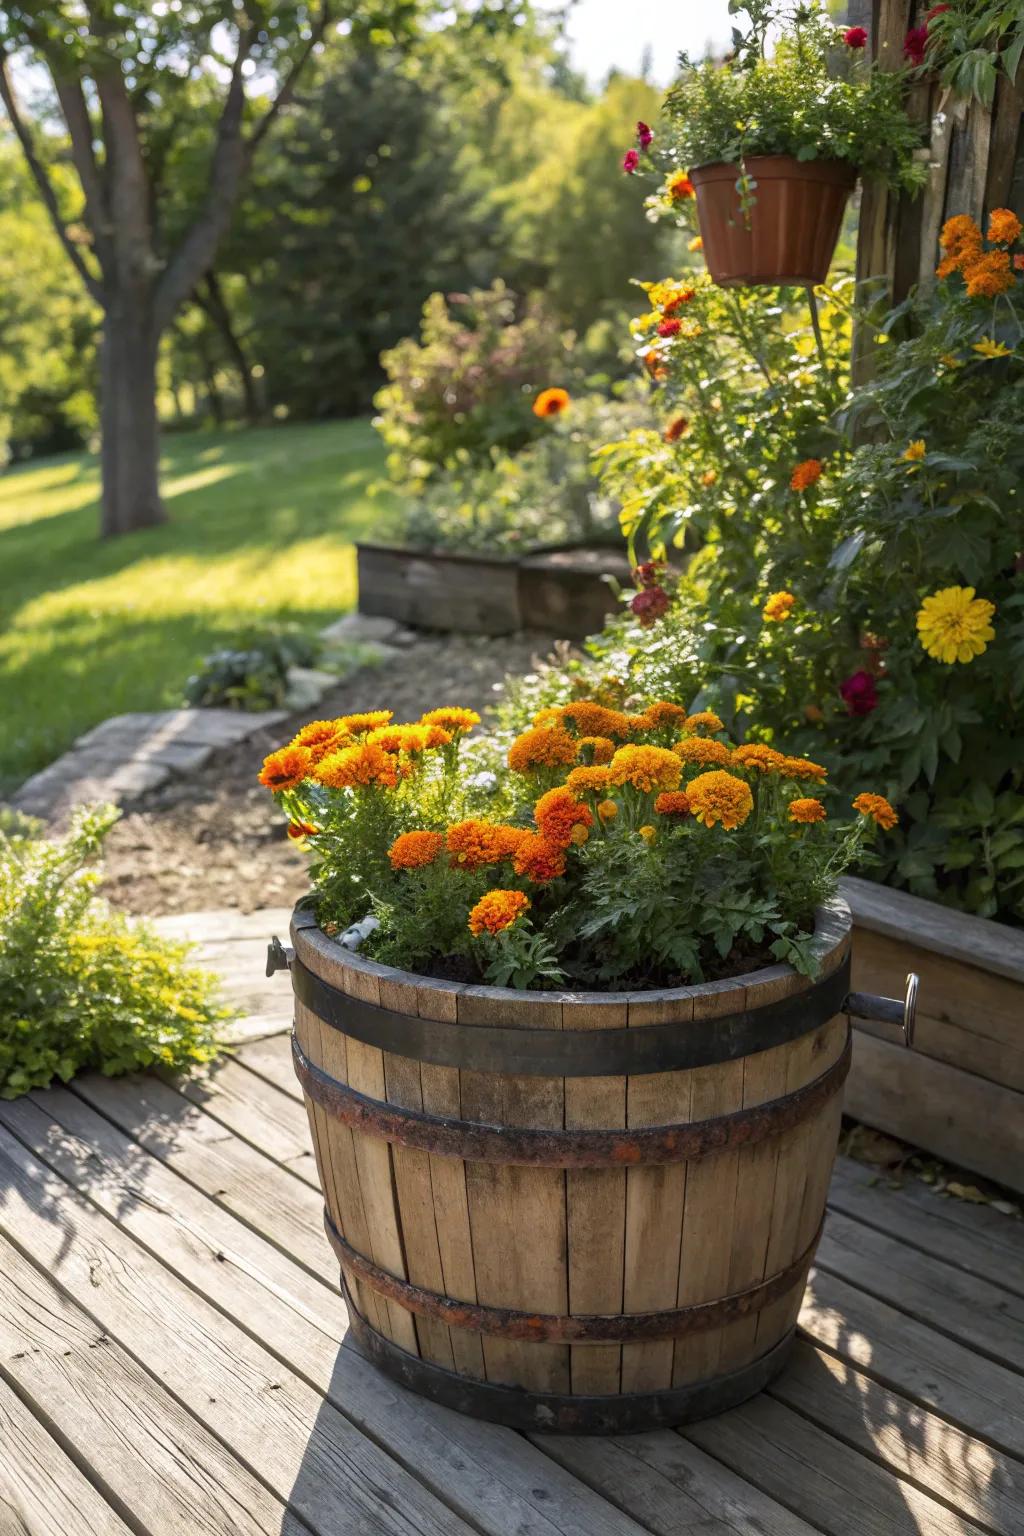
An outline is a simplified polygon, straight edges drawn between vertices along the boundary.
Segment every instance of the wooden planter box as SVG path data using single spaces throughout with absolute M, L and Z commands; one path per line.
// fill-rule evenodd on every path
M 539 551 L 521 559 L 416 550 L 357 542 L 359 613 L 393 619 L 420 628 L 499 635 L 530 628 L 565 639 L 581 639 L 602 627 L 608 615 L 619 607 L 613 592 L 603 577 L 608 572 L 624 585 L 630 578 L 629 562 L 619 549 L 574 547 Z
M 818 914 L 822 975 L 813 985 L 784 965 L 693 988 L 649 993 L 528 993 L 444 983 L 369 962 L 322 935 L 311 914 L 297 909 L 292 922 L 296 1069 L 303 1088 L 326 1206 L 325 1229 L 339 1259 L 352 1328 L 369 1356 L 402 1384 L 462 1411 L 524 1429 L 611 1433 L 673 1424 L 723 1411 L 759 1391 L 784 1364 L 819 1234 L 836 1145 L 851 1033 L 841 1010 L 848 990 L 849 911 L 839 902 Z
M 867 881 L 849 878 L 841 887 L 854 916 L 853 990 L 901 993 L 907 970 L 918 971 L 921 981 L 915 1044 L 911 1052 L 893 1042 L 892 1031 L 857 1020 L 858 1035 L 846 1097 L 846 1111 L 859 1120 L 1014 1189 L 1024 1192 L 1024 933 Z

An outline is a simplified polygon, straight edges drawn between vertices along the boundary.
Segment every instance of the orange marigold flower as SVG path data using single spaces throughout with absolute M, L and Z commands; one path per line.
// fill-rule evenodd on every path
M 680 740 L 672 749 L 674 754 L 684 763 L 706 766 L 714 765 L 723 766 L 730 762 L 732 755 L 730 750 L 724 743 L 702 737 L 692 736 Z
M 390 722 L 393 717 L 393 710 L 377 710 L 343 716 L 337 723 L 340 731 L 353 735 L 365 734 Z
M 732 754 L 732 762 L 748 769 L 755 769 L 761 773 L 778 772 L 786 761 L 785 756 L 764 744 L 758 743 L 741 745 Z
M 715 469 L 707 469 L 700 477 L 700 483 L 702 487 L 707 488 L 713 487 L 717 483 L 718 473 Z
M 294 840 L 298 840 L 318 834 L 318 828 L 310 823 L 302 821 L 303 822 L 290 822 L 287 827 L 287 833 L 288 837 Z
M 824 782 L 827 776 L 827 771 L 825 767 L 804 758 L 786 756 L 776 770 L 783 778 L 796 781 L 809 780 L 817 782 Z
M 821 477 L 823 470 L 823 464 L 821 460 L 813 458 L 801 462 L 793 470 L 790 479 L 790 488 L 797 492 L 803 492 L 816 484 Z
M 659 727 L 665 725 L 670 725 L 683 729 L 687 720 L 687 712 L 682 706 L 670 701 L 656 701 L 647 706 L 644 713 L 647 718 L 654 727 Z
M 519 736 L 512 744 L 508 754 L 508 764 L 513 771 L 524 774 L 539 766 L 555 767 L 571 764 L 576 758 L 576 743 L 563 726 L 558 725 L 535 727 Z
M 425 866 L 434 862 L 444 845 L 444 837 L 436 831 L 418 830 L 399 835 L 392 844 L 389 851 L 390 863 L 394 869 L 411 869 Z
M 562 707 L 549 706 L 540 710 L 534 716 L 531 723 L 535 726 L 540 726 L 558 724 L 562 719 Z
M 695 196 L 694 185 L 688 174 L 683 171 L 679 171 L 669 178 L 667 184 L 667 191 L 671 202 L 677 202 L 687 200 Z
M 999 208 L 991 211 L 988 228 L 987 237 L 992 243 L 1009 245 L 1015 243 L 1020 238 L 1023 227 L 1021 221 L 1011 209 Z
M 592 765 L 603 765 L 609 763 L 616 749 L 615 744 L 610 738 L 598 735 L 582 736 L 577 744 L 577 756 Z
M 470 818 L 448 827 L 445 839 L 452 867 L 470 870 L 500 862 L 511 857 L 519 843 L 526 834 L 521 830 L 475 818 Z
M 593 765 L 574 768 L 568 775 L 564 785 L 572 794 L 582 793 L 599 793 L 607 789 L 611 782 L 608 767 L 604 765 Z
M 292 744 L 270 754 L 265 758 L 258 777 L 261 784 L 274 792 L 280 792 L 294 787 L 308 776 L 313 765 L 309 750 L 303 746 Z
M 692 238 L 688 243 L 687 250 L 692 253 L 703 252 L 703 242 L 702 237 L 698 235 Z
M 480 722 L 481 716 L 472 709 L 453 706 L 434 709 L 422 715 L 418 724 L 425 726 L 437 726 L 453 734 L 470 730 Z
M 468 925 L 471 933 L 476 937 L 485 932 L 496 934 L 508 928 L 531 908 L 530 898 L 524 893 L 514 890 L 495 889 L 488 892 L 474 905 L 469 914 Z
M 657 814 L 665 816 L 685 816 L 690 813 L 691 807 L 689 796 L 683 791 L 660 793 L 655 800 L 654 809 Z
M 883 796 L 864 791 L 852 801 L 853 809 L 872 820 L 884 830 L 890 830 L 898 824 L 898 814 L 888 800 Z
M 680 415 L 672 420 L 665 429 L 663 433 L 664 440 L 669 443 L 673 443 L 689 433 L 691 422 L 685 415 Z
M 591 700 L 577 700 L 563 707 L 562 713 L 574 726 L 581 736 L 599 736 L 622 739 L 630 734 L 629 718 L 620 711 L 608 708 Z
M 349 734 L 342 728 L 340 720 L 322 720 L 310 722 L 301 728 L 289 745 L 304 747 L 309 751 L 311 759 L 314 763 L 320 760 L 328 751 L 335 750 L 346 743 Z
M 612 820 L 619 814 L 619 808 L 615 801 L 610 799 L 600 801 L 597 807 L 598 813 L 602 821 L 607 821 Z
M 313 776 L 319 783 L 332 788 L 367 787 L 395 787 L 403 775 L 397 758 L 377 744 L 364 741 L 328 754 L 315 767 Z
M 609 766 L 610 783 L 620 786 L 628 784 L 643 792 L 674 790 L 678 788 L 682 771 L 681 761 L 673 752 L 659 747 L 644 745 L 629 745 L 618 749 Z
M 750 788 L 744 781 L 722 770 L 714 770 L 696 777 L 686 788 L 693 813 L 697 820 L 709 827 L 719 822 L 728 830 L 733 830 L 745 822 L 753 810 L 753 799 Z
M 812 797 L 794 799 L 789 806 L 789 821 L 800 824 L 811 824 L 823 821 L 826 817 L 826 811 L 822 801 Z
M 772 622 L 781 623 L 787 620 L 796 602 L 794 595 L 785 590 L 769 595 L 763 606 L 762 615 L 764 622 Z
M 686 734 L 702 734 L 714 735 L 724 730 L 724 724 L 718 715 L 711 710 L 697 712 L 687 718 L 683 728 Z
M 560 786 L 549 791 L 538 799 L 534 808 L 534 819 L 541 833 L 552 843 L 562 847 L 587 840 L 577 835 L 580 829 L 585 835 L 595 820 L 588 806 L 575 799 L 570 787 Z
M 570 396 L 564 388 L 553 387 L 544 390 L 538 394 L 533 403 L 532 410 L 537 417 L 542 418 L 557 416 L 567 409 L 570 404 Z
M 411 754 L 446 745 L 452 740 L 451 733 L 438 726 L 408 725 L 391 725 L 378 728 L 369 733 L 365 739 L 367 743 L 381 746 L 385 751 Z
M 513 868 L 517 874 L 540 884 L 564 875 L 566 864 L 565 851 L 540 834 L 527 833 L 522 838 L 513 858 Z
M 993 298 L 1013 288 L 1016 282 L 1009 254 L 1006 250 L 994 250 L 978 256 L 962 268 L 968 297 Z
M 983 240 L 979 227 L 969 215 L 957 215 L 946 222 L 940 236 L 940 245 L 947 254 L 936 270 L 940 278 L 948 277 L 982 254 Z

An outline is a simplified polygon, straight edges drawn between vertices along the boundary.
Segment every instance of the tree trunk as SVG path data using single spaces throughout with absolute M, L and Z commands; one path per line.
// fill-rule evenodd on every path
M 200 302 L 219 332 L 240 379 L 243 393 L 245 419 L 248 425 L 254 426 L 258 424 L 260 416 L 260 407 L 251 367 L 244 348 L 234 326 L 229 308 L 216 272 L 211 270 L 205 278 L 205 292 Z
M 105 315 L 101 363 L 102 502 L 101 533 L 105 538 L 165 522 L 166 512 L 158 488 L 159 434 L 156 401 L 156 367 L 158 340 L 148 307 L 115 302 Z

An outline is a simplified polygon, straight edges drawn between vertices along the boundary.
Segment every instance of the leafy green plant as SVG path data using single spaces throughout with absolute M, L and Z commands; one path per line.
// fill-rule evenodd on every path
M 1016 81 L 1024 51 L 1024 15 L 1019 4 L 988 0 L 967 0 L 967 3 L 940 5 L 930 10 L 920 41 L 921 63 L 917 69 L 926 76 L 938 68 L 940 84 L 961 97 L 974 98 L 987 107 L 992 105 L 997 84 L 1002 75 L 1012 85 Z
M 0 1097 L 12 1098 L 88 1069 L 114 1075 L 156 1065 L 175 1070 L 212 1059 L 217 1052 L 216 1026 L 229 1015 L 217 1002 L 214 978 L 185 965 L 187 946 L 169 943 L 110 909 L 96 894 L 99 875 L 90 865 L 118 814 L 112 806 L 79 813 L 66 837 L 56 840 L 24 835 L 24 829 L 0 829 Z
M 185 702 L 191 706 L 232 708 L 249 711 L 258 711 L 280 707 L 285 701 L 288 688 L 288 670 L 293 666 L 310 667 L 319 659 L 322 647 L 317 638 L 293 628 L 243 631 L 234 647 L 218 649 L 204 657 L 199 669 L 185 683 Z
M 927 169 L 914 158 L 922 136 L 905 111 L 906 71 L 885 71 L 873 66 L 860 38 L 854 47 L 843 41 L 852 34 L 832 24 L 824 5 L 812 0 L 791 4 L 767 0 L 750 0 L 745 4 L 732 3 L 729 11 L 747 13 L 748 32 L 734 31 L 734 53 L 723 67 L 711 60 L 693 62 L 683 57 L 681 74 L 666 98 L 667 137 L 657 156 L 671 169 L 694 167 L 717 161 L 741 165 L 752 155 L 790 155 L 801 161 L 824 159 L 844 161 L 866 176 L 881 177 L 894 187 L 912 191 L 924 184 Z

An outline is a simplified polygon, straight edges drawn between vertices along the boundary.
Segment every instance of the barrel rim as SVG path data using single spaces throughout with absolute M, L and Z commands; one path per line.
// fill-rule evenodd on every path
M 379 964 L 342 945 L 322 931 L 311 909 L 298 902 L 292 914 L 291 934 L 299 959 L 306 963 L 310 951 L 329 963 L 376 980 L 419 991 L 428 990 L 463 999 L 482 999 L 505 1009 L 596 1008 L 655 1005 L 660 1008 L 690 1002 L 711 1005 L 706 1019 L 712 1023 L 716 1012 L 728 1013 L 733 1010 L 724 1003 L 738 993 L 784 982 L 787 996 L 796 996 L 821 983 L 841 965 L 848 951 L 854 922 L 848 903 L 838 894 L 816 908 L 812 951 L 822 967 L 813 980 L 796 972 L 789 964 L 777 964 L 722 980 L 695 984 L 689 987 L 630 991 L 530 991 L 453 982 Z

